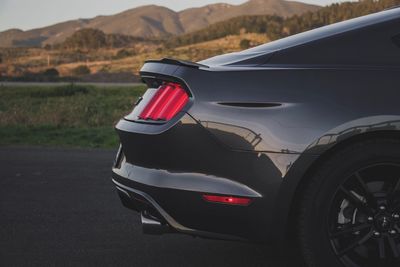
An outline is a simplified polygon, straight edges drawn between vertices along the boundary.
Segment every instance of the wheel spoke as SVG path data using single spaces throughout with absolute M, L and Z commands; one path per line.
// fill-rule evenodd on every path
M 364 212 L 365 214 L 370 215 L 372 214 L 372 211 L 358 198 L 351 192 L 342 186 L 340 186 L 340 190 L 346 195 L 346 199 L 349 201 L 360 210 Z
M 395 258 L 399 258 L 400 254 L 399 256 L 399 250 L 395 241 L 393 237 L 389 236 L 388 239 L 389 243 L 393 253 L 393 255 Z
M 382 237 L 377 239 L 378 244 L 379 256 L 381 259 L 385 259 L 386 257 L 385 249 L 385 245 L 384 238 Z
M 372 193 L 369 189 L 367 185 L 361 176 L 359 172 L 356 172 L 355 175 L 365 194 L 365 197 L 369 204 L 374 207 L 376 206 L 376 202 L 374 197 Z
M 371 227 L 371 225 L 369 224 L 362 224 L 360 225 L 353 225 L 349 227 L 344 228 L 346 229 L 341 229 L 331 234 L 331 238 L 335 238 L 340 237 L 347 234 L 354 233 L 354 232 L 363 230 Z
M 394 188 L 394 192 L 400 191 L 400 180 L 399 178 Z
M 359 246 L 365 243 L 366 242 L 372 237 L 373 233 L 374 232 L 370 231 L 362 237 L 358 239 L 352 243 L 344 249 L 337 253 L 339 255 L 337 256 L 342 256 L 346 254 L 350 251 Z
M 398 193 L 400 190 L 400 180 L 399 178 L 392 190 L 390 195 L 391 199 L 394 199 L 397 192 Z

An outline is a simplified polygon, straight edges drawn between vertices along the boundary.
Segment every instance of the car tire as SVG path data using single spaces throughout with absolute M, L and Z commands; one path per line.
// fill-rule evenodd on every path
M 361 171 L 368 175 L 367 170 L 377 172 L 379 171 L 370 169 L 365 166 L 373 166 L 370 168 L 380 168 L 384 170 L 384 164 L 400 164 L 400 144 L 399 140 L 393 139 L 376 139 L 363 141 L 346 146 L 334 152 L 317 167 L 306 184 L 299 204 L 297 222 L 297 230 L 299 245 L 306 264 L 310 267 L 359 267 L 361 262 L 362 267 L 376 266 L 376 260 L 382 260 L 379 258 L 368 261 L 356 261 L 357 257 L 349 260 L 350 255 L 342 255 L 338 253 L 338 249 L 333 247 L 339 244 L 338 241 L 332 241 L 332 237 L 329 223 L 337 224 L 336 217 L 331 223 L 333 203 L 344 186 L 353 185 L 357 187 L 356 183 L 348 180 L 354 173 L 358 174 Z M 375 241 L 373 237 L 369 237 L 370 233 L 375 234 L 375 223 L 371 223 L 365 227 L 373 227 L 366 230 L 362 234 L 366 234 L 369 239 L 363 245 L 371 247 Z M 365 216 L 360 209 L 354 208 L 348 208 L 357 214 L 360 218 L 360 222 L 350 222 L 350 227 L 359 223 L 365 223 Z M 397 259 L 385 259 L 385 266 L 396 266 L 392 263 L 395 261 L 397 266 Z M 372 182 L 369 182 L 368 186 L 363 188 L 367 191 L 371 190 Z M 368 201 L 362 197 L 358 197 L 365 205 Z M 386 171 L 393 173 L 398 167 L 391 169 Z M 391 184 L 396 183 L 396 179 L 394 175 L 393 181 L 390 179 Z M 350 253 L 357 253 L 362 248 L 354 248 L 359 250 Z M 387 181 L 381 183 L 389 183 L 390 174 Z M 372 220 L 370 215 L 366 220 Z M 385 256 L 393 253 L 386 252 Z M 387 165 L 388 169 L 393 165 Z M 352 194 L 357 193 L 353 189 Z M 370 211 L 375 210 L 375 208 L 371 208 Z M 375 195 L 378 193 L 374 193 L 370 195 Z M 396 240 L 400 239 L 398 235 Z M 375 203 L 375 199 L 371 202 Z M 400 227 L 400 220 L 398 224 Z

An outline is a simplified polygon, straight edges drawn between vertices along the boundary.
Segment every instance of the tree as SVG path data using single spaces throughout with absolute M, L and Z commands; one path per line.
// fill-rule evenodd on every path
M 72 35 L 65 40 L 60 46 L 69 49 L 75 49 L 94 50 L 102 48 L 117 48 L 126 47 L 133 44 L 138 41 L 143 41 L 143 38 L 130 36 L 121 34 L 106 34 L 100 30 L 96 29 L 86 28 L 88 29 L 82 29 L 77 31 Z
M 106 47 L 107 44 L 106 39 L 106 35 L 101 31 L 96 29 L 86 28 L 88 29 L 84 29 L 76 31 L 73 35 L 67 38 L 64 42 L 63 47 L 71 49 L 75 49 L 79 48 L 87 50 L 92 49 L 98 49 L 104 47 Z

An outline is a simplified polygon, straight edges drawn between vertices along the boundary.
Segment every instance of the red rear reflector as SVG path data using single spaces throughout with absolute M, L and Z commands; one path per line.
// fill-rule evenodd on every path
M 139 115 L 139 119 L 146 120 L 163 120 L 167 121 L 174 117 L 177 113 L 181 111 L 184 106 L 186 105 L 189 100 L 189 97 L 185 90 L 179 84 L 173 83 L 165 83 L 160 87 L 146 106 Z
M 203 195 L 203 198 L 207 201 L 211 202 L 227 204 L 234 205 L 239 205 L 246 206 L 250 204 L 252 200 L 250 198 L 236 197 L 228 196 L 208 195 Z

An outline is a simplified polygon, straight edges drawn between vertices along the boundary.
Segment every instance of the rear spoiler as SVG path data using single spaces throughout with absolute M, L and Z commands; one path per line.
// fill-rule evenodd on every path
M 209 68 L 209 66 L 189 61 L 177 59 L 169 58 L 162 58 L 164 59 L 156 60 L 148 60 L 144 62 L 147 63 L 161 63 L 175 65 L 190 67 L 195 68 Z

